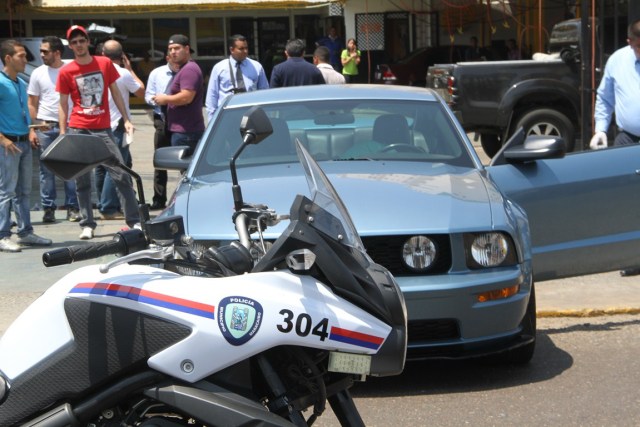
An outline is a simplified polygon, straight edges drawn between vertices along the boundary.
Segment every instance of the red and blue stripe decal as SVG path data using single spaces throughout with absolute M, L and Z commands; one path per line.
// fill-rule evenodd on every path
M 381 346 L 385 339 L 379 337 L 332 326 L 329 339 L 332 340 L 354 345 L 371 349 L 376 350 Z
M 215 307 L 211 305 L 204 304 L 188 300 L 133 287 L 107 283 L 80 283 L 73 288 L 70 293 L 98 295 L 122 298 L 168 309 L 212 319 L 214 319 Z

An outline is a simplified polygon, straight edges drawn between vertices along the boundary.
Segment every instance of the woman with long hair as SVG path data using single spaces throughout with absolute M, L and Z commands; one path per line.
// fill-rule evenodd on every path
M 357 78 L 358 74 L 358 66 L 360 63 L 361 57 L 361 52 L 357 48 L 356 40 L 353 38 L 349 38 L 347 42 L 347 48 L 343 50 L 341 56 L 341 60 L 343 68 L 342 72 L 345 78 L 346 83 L 356 83 Z

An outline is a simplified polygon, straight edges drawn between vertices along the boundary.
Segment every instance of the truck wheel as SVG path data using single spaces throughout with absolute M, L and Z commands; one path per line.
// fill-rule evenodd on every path
M 488 157 L 493 158 L 498 151 L 501 147 L 501 140 L 497 134 L 489 134 L 481 133 L 480 138 L 481 145 L 484 151 Z
M 567 116 L 558 111 L 550 109 L 539 109 L 530 111 L 524 115 L 518 120 L 516 125 L 513 129 L 514 131 L 523 126 L 526 136 L 536 135 L 545 136 L 560 136 L 564 139 L 566 146 L 566 151 L 570 152 L 574 150 L 575 140 L 575 130 L 573 125 Z

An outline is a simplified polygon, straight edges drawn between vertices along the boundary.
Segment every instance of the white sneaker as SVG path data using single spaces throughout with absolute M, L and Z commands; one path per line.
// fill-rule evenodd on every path
M 142 228 L 141 223 L 135 223 L 133 227 L 130 229 L 135 229 L 142 230 Z
M 21 247 L 16 243 L 11 240 L 10 237 L 5 237 L 1 239 L 0 240 L 0 251 L 7 252 L 21 252 Z
M 88 227 L 83 227 L 82 231 L 79 236 L 80 239 L 83 240 L 89 240 L 93 238 L 94 236 L 94 231 L 92 228 Z
M 52 244 L 52 240 L 45 238 L 39 236 L 34 233 L 30 233 L 25 236 L 17 238 L 17 243 L 22 245 L 35 246 L 48 246 Z

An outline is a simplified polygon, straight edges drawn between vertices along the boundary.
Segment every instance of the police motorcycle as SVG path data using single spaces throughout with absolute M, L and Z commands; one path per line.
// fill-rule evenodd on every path
M 234 163 L 246 145 L 259 143 L 272 132 L 270 121 L 262 109 L 255 106 L 243 117 L 240 129 L 244 141 L 230 161 L 238 240 L 226 246 L 212 247 L 197 255 L 192 251 L 180 216 L 150 220 L 139 175 L 123 166 L 136 179 L 144 227 L 117 233 L 113 240 L 56 249 L 43 254 L 43 263 L 52 266 L 114 254 L 119 256 L 106 264 L 83 267 L 60 279 L 19 316 L 0 339 L 0 426 L 282 426 L 311 426 L 329 404 L 342 426 L 365 425 L 348 391 L 355 381 L 364 381 L 367 376 L 397 375 L 403 370 L 406 351 L 406 311 L 401 291 L 391 274 L 368 257 L 346 209 L 322 170 L 299 142 L 296 149 L 310 188 L 310 197 L 296 195 L 288 215 L 289 225 L 271 246 L 264 243 L 262 232 L 284 218 L 265 206 L 244 203 Z M 43 156 L 49 167 L 66 180 L 85 172 L 103 161 L 115 161 L 99 138 L 85 135 L 62 136 Z M 79 142 L 85 147 L 84 153 L 76 153 Z

